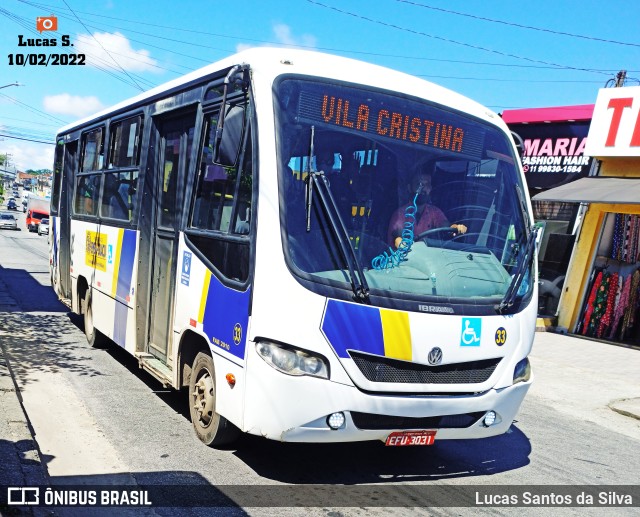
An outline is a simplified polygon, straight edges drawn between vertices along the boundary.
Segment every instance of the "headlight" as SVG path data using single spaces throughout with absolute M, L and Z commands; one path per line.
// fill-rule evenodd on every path
M 256 349 L 261 358 L 266 361 L 269 365 L 286 374 L 293 375 L 309 375 L 329 379 L 327 360 L 321 356 L 305 351 L 267 341 L 261 341 L 256 344 Z
M 531 376 L 531 367 L 528 358 L 524 358 L 524 359 L 517 363 L 514 369 L 513 384 L 516 384 L 520 382 L 526 382 L 530 380 Z

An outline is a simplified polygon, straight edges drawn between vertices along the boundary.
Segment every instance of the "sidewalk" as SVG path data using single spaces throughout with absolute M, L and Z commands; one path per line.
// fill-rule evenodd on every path
M 46 467 L 42 461 L 39 449 L 30 423 L 22 404 L 22 398 L 13 376 L 10 358 L 6 348 L 6 338 L 0 325 L 0 485 L 20 487 L 50 484 Z M 3 312 L 19 310 L 19 306 L 9 294 L 4 283 L 0 278 L 0 322 Z M 21 510 L 22 514 L 31 515 L 47 515 L 51 513 L 36 507 Z
M 533 396 L 540 396 L 566 411 L 593 421 L 605 418 L 613 411 L 632 420 L 630 424 L 635 423 L 640 437 L 640 383 L 638 382 L 640 369 L 640 350 L 588 339 L 549 332 L 537 332 L 530 357 L 534 376 L 534 381 L 529 394 Z

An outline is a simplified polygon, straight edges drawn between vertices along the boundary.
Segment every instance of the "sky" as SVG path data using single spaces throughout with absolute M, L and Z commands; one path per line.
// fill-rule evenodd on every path
M 42 0 L 0 0 L 0 154 L 9 154 L 10 164 L 21 170 L 52 168 L 54 136 L 60 127 L 248 47 L 270 45 L 299 47 L 363 60 L 412 74 L 462 93 L 499 113 L 507 109 L 594 104 L 599 89 L 612 84 L 620 70 L 627 70 L 625 86 L 640 85 L 640 3 L 636 0 L 538 0 L 532 3 L 507 0 L 240 0 L 234 2 L 210 0 Z M 62 54 L 60 61 L 69 62 L 69 51 L 85 55 L 85 65 L 31 65 L 26 54 L 44 54 L 51 64 L 54 54 Z M 56 46 L 28 46 L 38 39 L 56 40 Z M 53 28 L 50 16 L 57 16 L 57 31 L 36 29 Z

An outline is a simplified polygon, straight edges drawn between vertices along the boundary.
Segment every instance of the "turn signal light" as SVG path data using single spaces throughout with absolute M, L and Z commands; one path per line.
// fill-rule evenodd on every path
M 227 382 L 232 389 L 234 387 L 236 383 L 236 379 L 234 375 L 230 373 L 228 373 L 227 375 L 226 373 L 226 378 Z

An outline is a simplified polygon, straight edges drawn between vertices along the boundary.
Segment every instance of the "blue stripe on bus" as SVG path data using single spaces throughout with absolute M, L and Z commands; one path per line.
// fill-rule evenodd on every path
M 329 299 L 322 323 L 322 330 L 330 343 L 340 358 L 348 358 L 348 349 L 384 356 L 385 352 L 381 317 L 379 309 L 363 305 L 341 302 Z
M 132 230 L 124 230 L 121 249 L 116 251 L 120 253 L 119 271 L 117 281 L 114 324 L 114 335 L 113 340 L 119 345 L 124 347 L 126 342 L 126 334 L 127 322 L 129 311 L 127 297 L 131 295 L 131 286 L 136 248 L 136 232 Z
M 224 350 L 241 359 L 245 358 L 246 338 L 250 297 L 250 289 L 244 292 L 237 291 L 224 285 L 212 274 L 207 295 L 203 319 L 203 330 L 214 347 Z

